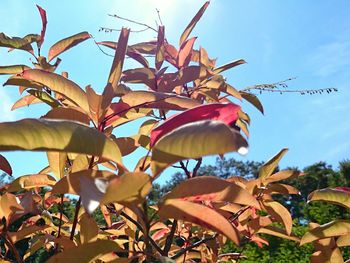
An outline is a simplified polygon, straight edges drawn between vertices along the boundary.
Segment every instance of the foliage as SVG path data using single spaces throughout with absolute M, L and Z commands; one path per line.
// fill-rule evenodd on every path
M 250 118 L 237 103 L 244 99 L 263 113 L 263 107 L 258 98 L 247 89 L 237 90 L 227 83 L 222 73 L 246 62 L 241 59 L 219 66 L 208 55 L 203 47 L 195 49 L 196 37 L 189 38 L 191 32 L 209 5 L 207 1 L 181 34 L 178 47 L 168 43 L 163 25 L 156 29 L 157 40 L 129 45 L 128 41 L 130 29 L 122 28 L 117 42 L 98 43 L 116 51 L 107 81 L 100 96 L 90 85 L 83 89 L 69 77 L 67 72 L 56 73 L 61 60 L 59 55 L 92 37 L 85 31 L 60 40 L 50 47 L 47 56 L 41 55 L 41 48 L 45 43 L 47 19 L 45 10 L 38 6 L 42 24 L 41 34 L 30 34 L 22 38 L 0 34 L 0 46 L 28 52 L 35 60 L 32 67 L 25 65 L 0 66 L 0 74 L 10 75 L 4 86 L 18 86 L 20 93 L 27 92 L 14 104 L 13 109 L 37 103 L 48 104 L 49 111 L 40 118 L 0 123 L 0 151 L 42 151 L 47 153 L 48 165 L 36 174 L 22 175 L 1 188 L 0 205 L 1 258 L 21 262 L 43 256 L 47 262 L 190 262 L 216 262 L 220 260 L 235 260 L 243 256 L 239 253 L 225 253 L 227 243 L 239 247 L 255 243 L 261 246 L 268 243 L 266 235 L 281 237 L 299 243 L 299 237 L 292 233 L 293 222 L 290 212 L 275 196 L 287 196 L 300 194 L 296 188 L 280 181 L 300 177 L 301 173 L 294 170 L 277 171 L 278 163 L 288 150 L 284 148 L 269 160 L 251 170 L 252 177 L 226 176 L 222 178 L 211 175 L 199 175 L 203 156 L 224 154 L 230 152 L 247 153 Z M 180 168 L 186 178 L 159 200 L 149 198 L 155 180 L 170 166 Z M 114 129 L 144 117 L 137 134 L 119 138 Z M 124 156 L 134 153 L 138 148 L 144 152 L 135 168 L 126 165 Z M 127 56 L 141 64 L 138 68 L 124 68 L 124 61 Z M 1 154 L 0 169 L 9 174 L 12 170 L 5 157 Z M 78 196 L 73 209 L 69 203 L 68 194 Z M 138 84 L 146 85 L 147 89 L 131 89 Z M 188 159 L 195 163 L 193 170 L 188 167 Z M 347 228 L 347 221 L 341 221 L 341 228 Z M 323 257 L 330 256 L 327 249 Z M 314 225 L 314 232 L 320 228 Z

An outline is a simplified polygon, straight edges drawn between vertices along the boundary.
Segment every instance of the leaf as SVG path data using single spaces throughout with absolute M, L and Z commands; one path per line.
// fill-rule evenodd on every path
M 264 110 L 262 105 L 258 98 L 254 94 L 245 92 L 243 91 L 239 91 L 240 95 L 247 101 L 253 105 L 255 107 L 263 114 L 264 114 Z
M 95 242 L 97 239 L 99 228 L 95 221 L 89 214 L 85 213 L 80 217 L 79 223 L 80 227 L 80 239 L 82 244 L 88 243 L 91 242 Z
M 60 104 L 57 100 L 52 97 L 47 93 L 44 91 L 32 89 L 28 90 L 27 91 L 27 92 L 41 101 L 54 108 L 59 106 Z M 33 103 L 32 101 L 31 105 Z
M 41 46 L 44 41 L 45 37 L 47 22 L 46 11 L 38 5 L 36 5 L 40 14 L 42 22 L 42 28 L 40 37 L 40 41 L 38 43 L 38 48 L 40 49 Z
M 32 175 L 27 175 L 21 176 L 17 178 L 12 182 L 7 190 L 9 192 L 17 192 L 17 191 L 30 189 L 38 187 L 50 186 L 55 185 L 56 181 L 52 176 L 45 174 L 30 174 Z
M 297 236 L 291 235 L 286 234 L 284 229 L 282 229 L 272 226 L 268 226 L 261 228 L 256 232 L 258 233 L 271 235 L 285 239 L 291 240 L 296 242 L 300 242 L 300 240 Z
M 92 242 L 83 244 L 73 248 L 67 249 L 60 253 L 56 254 L 48 259 L 46 262 L 49 263 L 59 263 L 63 262 L 67 263 L 86 262 L 92 262 L 111 252 L 120 252 L 124 251 L 117 245 L 117 243 L 111 240 L 99 240 Z
M 16 196 L 10 193 L 7 192 L 1 195 L 0 196 L 0 219 L 2 220 L 3 217 L 8 221 L 12 215 L 19 211 L 23 211 L 24 209 L 19 203 Z M 8 225 L 10 222 L 7 222 Z
M 180 199 L 184 201 L 224 201 L 239 204 L 252 206 L 256 208 L 260 209 L 260 206 L 258 202 L 248 191 L 237 185 L 220 178 L 212 176 L 203 176 L 197 177 L 182 182 L 174 188 L 171 192 L 164 196 L 164 199 Z
M 221 73 L 222 72 L 237 66 L 240 65 L 244 64 L 247 62 L 242 59 L 238 59 L 240 60 L 236 60 L 227 64 L 221 66 L 214 69 L 213 70 L 213 74 L 216 75 Z
M 137 172 L 133 173 L 127 173 L 110 181 L 106 191 L 100 203 L 108 204 L 109 203 L 119 203 L 124 204 L 138 202 L 142 202 L 151 189 L 152 187 L 150 177 L 148 174 L 141 172 Z
M 189 98 L 171 93 L 154 92 L 150 91 L 143 91 L 139 90 L 137 91 L 132 91 L 121 97 L 121 102 L 125 103 L 131 107 L 150 108 L 154 108 L 166 110 L 182 110 L 192 108 L 201 104 L 199 102 Z
M 337 246 L 340 247 L 350 246 L 350 234 L 346 234 L 348 235 L 343 235 L 338 238 L 336 242 Z
M 49 111 L 43 116 L 41 118 L 45 119 L 54 120 L 66 120 L 71 121 L 78 122 L 87 126 L 89 126 L 90 122 L 90 120 L 88 116 L 78 108 L 74 108 L 56 107 L 57 108 L 53 108 Z
M 172 131 L 176 128 L 182 125 L 197 121 L 204 120 L 218 120 L 223 122 L 230 126 L 238 119 L 238 111 L 240 110 L 240 106 L 232 103 L 228 104 L 212 103 L 214 104 L 210 104 L 202 105 L 192 108 L 181 113 L 173 116 L 164 122 L 156 128 L 152 130 L 151 135 L 151 147 L 162 137 Z
M 135 151 L 138 147 L 139 146 L 135 139 L 136 138 L 128 137 L 123 137 L 115 138 L 116 137 L 112 138 L 116 144 L 117 144 L 122 156 L 125 156 Z
M 80 195 L 82 194 L 81 179 L 83 177 L 93 180 L 97 178 L 100 179 L 109 178 L 115 176 L 115 174 L 109 171 L 96 170 L 88 169 L 83 169 L 85 170 L 80 170 L 72 173 L 62 178 L 54 185 L 52 190 L 51 193 L 54 194 L 73 194 Z
M 124 60 L 127 50 L 127 46 L 130 30 L 125 28 L 122 28 L 122 29 L 119 36 L 118 44 L 116 49 L 114 58 L 110 72 L 108 82 L 111 86 L 107 85 L 105 89 L 108 88 L 112 88 L 115 94 L 122 72 L 122 71 Z M 111 100 L 113 98 L 110 98 L 110 102 Z
M 29 87 L 40 90 L 44 87 L 42 84 L 36 83 L 38 82 L 28 80 L 18 75 L 13 75 L 15 76 L 11 76 L 3 85 L 3 86 L 10 85 L 25 87 Z
M 156 81 L 155 77 L 154 68 L 153 70 L 149 68 L 134 68 L 136 69 L 132 69 L 124 71 L 123 70 L 123 75 L 121 79 L 123 82 L 130 83 L 142 83 L 146 85 L 152 89 L 152 90 L 156 90 Z
M 208 207 L 199 204 L 181 200 L 175 199 L 169 199 L 162 203 L 161 202 L 158 213 L 161 218 L 173 218 L 178 220 L 182 220 L 193 223 L 212 230 L 217 231 L 221 233 L 231 239 L 235 244 L 239 245 L 240 241 L 239 236 L 239 232 L 233 226 L 229 221 L 220 214 L 214 210 Z
M 293 170 L 283 170 L 271 175 L 268 177 L 264 179 L 264 183 L 269 184 L 267 183 L 271 183 L 288 179 L 298 177 L 300 173 L 300 172 Z
M 316 190 L 311 193 L 308 197 L 308 202 L 313 201 L 323 201 L 342 206 L 348 209 L 350 209 L 350 193 L 337 189 L 330 188 L 326 188 L 324 189 Z
M 103 119 L 108 107 L 109 107 L 113 97 L 114 93 L 111 87 L 106 87 L 104 91 L 106 93 L 102 95 L 103 96 L 96 94 L 96 93 L 90 85 L 89 84 L 86 88 L 86 92 L 89 105 L 91 119 L 92 119 L 97 127 L 100 123 L 102 119 Z M 104 103 L 104 105 L 101 104 Z
M 303 236 L 301 240 L 300 245 L 303 245 L 314 241 L 317 240 L 325 238 L 341 236 L 345 235 L 350 234 L 350 220 L 335 220 L 317 227 L 310 230 Z
M 0 151 L 12 151 L 16 150 L 39 151 L 57 151 L 77 153 L 82 153 L 97 156 L 111 160 L 118 163 L 121 163 L 121 154 L 116 144 L 102 133 L 96 130 L 76 123 L 64 121 L 59 122 L 53 121 L 30 119 L 25 119 L 20 121 L 0 123 Z
M 29 70 L 25 70 L 21 76 L 22 77 L 28 80 L 36 82 L 47 87 L 56 92 L 60 93 L 66 97 L 78 106 L 80 106 L 85 112 L 89 113 L 89 107 L 86 94 L 77 84 L 70 80 L 69 80 L 62 76 L 54 73 L 52 73 L 37 69 L 31 69 Z
M 286 148 L 284 148 L 281 150 L 274 156 L 269 160 L 262 165 L 259 170 L 259 178 L 261 178 L 263 180 L 267 179 L 270 175 L 271 176 L 274 171 L 278 165 L 279 162 L 286 153 L 289 150 Z
M 21 107 L 28 106 L 34 104 L 42 103 L 42 101 L 34 96 L 32 95 L 27 95 L 25 96 L 24 96 L 15 102 L 11 108 L 11 112 L 12 111 Z
M 61 152 L 47 152 L 47 155 L 49 163 L 51 170 L 54 174 L 58 180 L 64 177 L 65 175 L 65 170 L 67 159 L 67 153 Z
M 49 62 L 62 53 L 66 51 L 80 43 L 92 37 L 91 36 L 88 32 L 83 32 L 67 37 L 57 42 L 52 46 L 50 48 L 48 54 L 48 60 Z
M 30 43 L 25 39 L 17 37 L 10 37 L 4 34 L 5 33 L 0 33 L 0 47 L 8 47 L 10 48 L 24 50 L 29 52 L 32 54 L 34 53 L 33 49 Z
M 12 170 L 11 166 L 7 160 L 4 156 L 0 154 L 0 170 L 4 171 L 5 172 L 9 175 L 12 176 Z
M 13 74 L 17 74 L 21 73 L 25 70 L 29 69 L 31 68 L 25 65 L 11 65 L 9 66 L 0 66 L 0 75 Z
M 15 232 L 8 232 L 8 234 L 10 237 L 12 242 L 15 243 L 26 238 L 31 237 L 40 233 L 44 232 L 45 230 L 49 230 L 50 226 L 46 225 L 42 226 L 32 225 L 21 228 L 20 230 L 19 230 Z
M 194 42 L 195 42 L 197 38 L 195 37 L 185 41 L 180 47 L 177 58 L 177 67 L 180 68 L 185 67 L 183 66 L 188 66 L 191 60 L 191 58 Z
M 285 226 L 286 232 L 289 236 L 291 233 L 293 222 L 291 216 L 289 212 L 284 206 L 279 203 L 275 201 L 265 201 L 264 204 L 265 207 L 269 215 L 270 215 Z
M 157 44 L 155 61 L 156 69 L 158 70 L 160 69 L 162 65 L 164 60 L 165 50 L 164 44 L 165 32 L 165 28 L 164 26 L 160 26 L 159 25 L 158 30 Z
M 169 165 L 178 161 L 186 159 L 195 159 L 203 156 L 217 154 L 223 154 L 229 152 L 237 151 L 242 153 L 246 151 L 248 145 L 246 141 L 238 132 L 231 129 L 231 128 L 221 121 L 204 120 L 190 123 L 183 125 L 164 136 L 153 146 L 152 155 L 152 171 L 155 177 L 157 175 Z
M 207 8 L 210 2 L 208 1 L 204 3 L 204 4 L 193 18 L 187 26 L 182 34 L 180 38 L 179 44 L 180 46 L 185 42 L 195 26 L 202 16 Z
M 284 184 L 275 183 L 275 184 L 270 185 L 264 193 L 267 194 L 274 195 L 272 194 L 277 194 L 292 195 L 290 194 L 300 195 L 300 194 L 299 190 L 292 186 Z

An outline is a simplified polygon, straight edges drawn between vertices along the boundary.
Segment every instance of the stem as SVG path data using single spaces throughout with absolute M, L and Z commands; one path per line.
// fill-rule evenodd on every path
M 132 218 L 123 211 L 119 214 L 124 217 L 131 222 L 132 222 L 146 237 L 145 232 L 141 224 Z M 164 256 L 164 252 L 162 250 L 151 237 L 148 236 L 149 240 L 152 245 L 160 254 Z
M 192 177 L 191 173 L 187 168 L 187 166 L 182 162 L 184 161 L 180 161 L 181 168 L 182 168 L 186 175 L 188 179 Z
M 173 256 L 172 255 L 171 259 L 176 259 L 183 255 L 184 254 L 188 251 L 201 245 L 202 244 L 214 239 L 219 235 L 217 234 L 212 235 L 214 236 L 207 237 L 200 240 L 187 247 L 182 249 L 177 253 Z
M 192 175 L 192 177 L 195 177 L 198 171 L 198 170 L 200 167 L 202 163 L 202 158 L 198 158 L 200 159 L 197 159 L 197 163 L 193 170 Z
M 177 226 L 177 220 L 174 219 L 173 223 L 172 224 L 171 230 L 166 240 L 166 242 L 164 248 L 164 252 L 165 256 L 168 256 L 169 251 L 171 247 L 171 245 L 173 241 L 174 236 Z
M 143 23 L 133 20 L 126 18 L 120 16 L 115 14 L 113 15 L 109 14 L 109 16 L 117 18 L 128 22 L 143 26 L 156 32 L 159 32 L 156 29 L 144 23 Z
M 78 216 L 81 204 L 81 197 L 79 197 L 79 199 L 76 204 L 75 211 L 74 219 L 71 232 L 70 236 L 70 240 L 73 240 L 76 227 L 78 219 Z
M 62 223 L 63 211 L 63 206 L 64 194 L 61 194 L 60 210 L 59 226 L 58 231 L 57 238 L 61 237 L 60 236 Z
M 18 251 L 12 241 L 8 234 L 6 233 L 7 234 L 3 235 L 4 240 L 6 245 L 9 247 L 13 254 L 16 259 L 17 262 L 20 263 L 24 263 L 24 262 Z

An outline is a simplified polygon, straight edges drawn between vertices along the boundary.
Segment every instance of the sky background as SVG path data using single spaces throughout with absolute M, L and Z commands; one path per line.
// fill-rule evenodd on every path
M 244 1 L 213 0 L 191 36 L 198 36 L 195 47 L 204 46 L 212 58 L 218 58 L 217 66 L 242 57 L 249 63 L 230 70 L 225 73 L 229 83 L 238 89 L 256 84 L 277 82 L 292 77 L 297 78 L 289 83 L 289 89 L 309 89 L 334 88 L 338 89 L 338 93 L 310 95 L 267 93 L 258 96 L 266 109 L 264 116 L 244 101 L 241 106 L 252 118 L 249 141 L 250 147 L 247 157 L 239 157 L 236 153 L 227 156 L 245 160 L 266 161 L 283 147 L 291 149 L 281 163 L 281 167 L 292 166 L 304 167 L 319 161 L 325 161 L 337 168 L 339 161 L 349 159 L 350 155 L 350 113 L 350 80 L 350 1 L 328 1 L 315 0 L 303 1 L 286 0 Z M 176 45 L 182 32 L 204 1 L 174 0 L 85 1 L 1 0 L 0 17 L 0 31 L 11 36 L 23 36 L 29 33 L 40 33 L 41 23 L 35 3 L 47 10 L 48 24 L 45 41 L 41 53 L 46 54 L 50 46 L 60 39 L 82 31 L 87 31 L 93 35 L 97 41 L 110 40 L 116 41 L 118 33 L 99 32 L 100 26 L 120 29 L 123 25 L 135 30 L 143 28 L 112 18 L 107 14 L 116 14 L 155 26 L 158 7 L 165 28 L 168 41 Z M 62 61 L 57 72 L 68 71 L 70 78 L 82 87 L 90 84 L 100 93 L 107 80 L 112 59 L 101 52 L 91 39 L 61 55 Z M 40 117 L 47 111 L 48 107 L 35 105 L 14 111 L 10 110 L 14 102 L 20 98 L 17 87 L 12 86 L 0 87 L 0 122 L 17 120 L 28 117 Z M 38 172 L 48 164 L 44 153 L 16 152 L 6 152 L 2 153 L 11 162 L 15 176 Z M 30 66 L 30 57 L 26 52 L 16 51 L 9 53 L 3 47 L 0 51 L 0 66 L 22 63 Z M 132 33 L 128 43 L 134 43 L 155 38 L 154 32 L 149 31 L 142 33 Z M 129 132 L 138 132 L 135 125 L 124 129 L 116 129 L 116 136 L 133 135 Z M 125 160 L 126 166 L 132 169 L 137 161 L 139 154 L 134 157 L 129 157 Z M 161 179 L 165 180 L 174 171 L 169 169 Z M 8 77 L 0 75 L 0 82 L 4 83 Z M 206 163 L 213 163 L 215 158 L 206 158 Z M 134 65 L 128 62 L 124 68 Z

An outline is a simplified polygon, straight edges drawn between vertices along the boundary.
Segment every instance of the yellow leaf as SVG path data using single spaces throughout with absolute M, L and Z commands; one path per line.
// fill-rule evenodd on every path
M 276 168 L 279 162 L 289 149 L 285 148 L 280 151 L 274 156 L 269 160 L 263 164 L 259 171 L 259 178 L 263 179 L 264 180 L 271 176 L 274 171 Z
M 17 178 L 12 182 L 7 190 L 7 191 L 12 192 L 14 192 L 25 189 L 30 189 L 38 187 L 51 186 L 55 184 L 56 180 L 52 177 L 50 175 L 44 174 L 34 174 L 30 175 L 27 175 L 21 176 Z
M 79 223 L 80 227 L 80 239 L 82 244 L 88 243 L 89 242 L 93 242 L 97 240 L 98 232 L 99 232 L 99 228 L 94 220 L 89 214 L 85 213 L 80 217 Z

